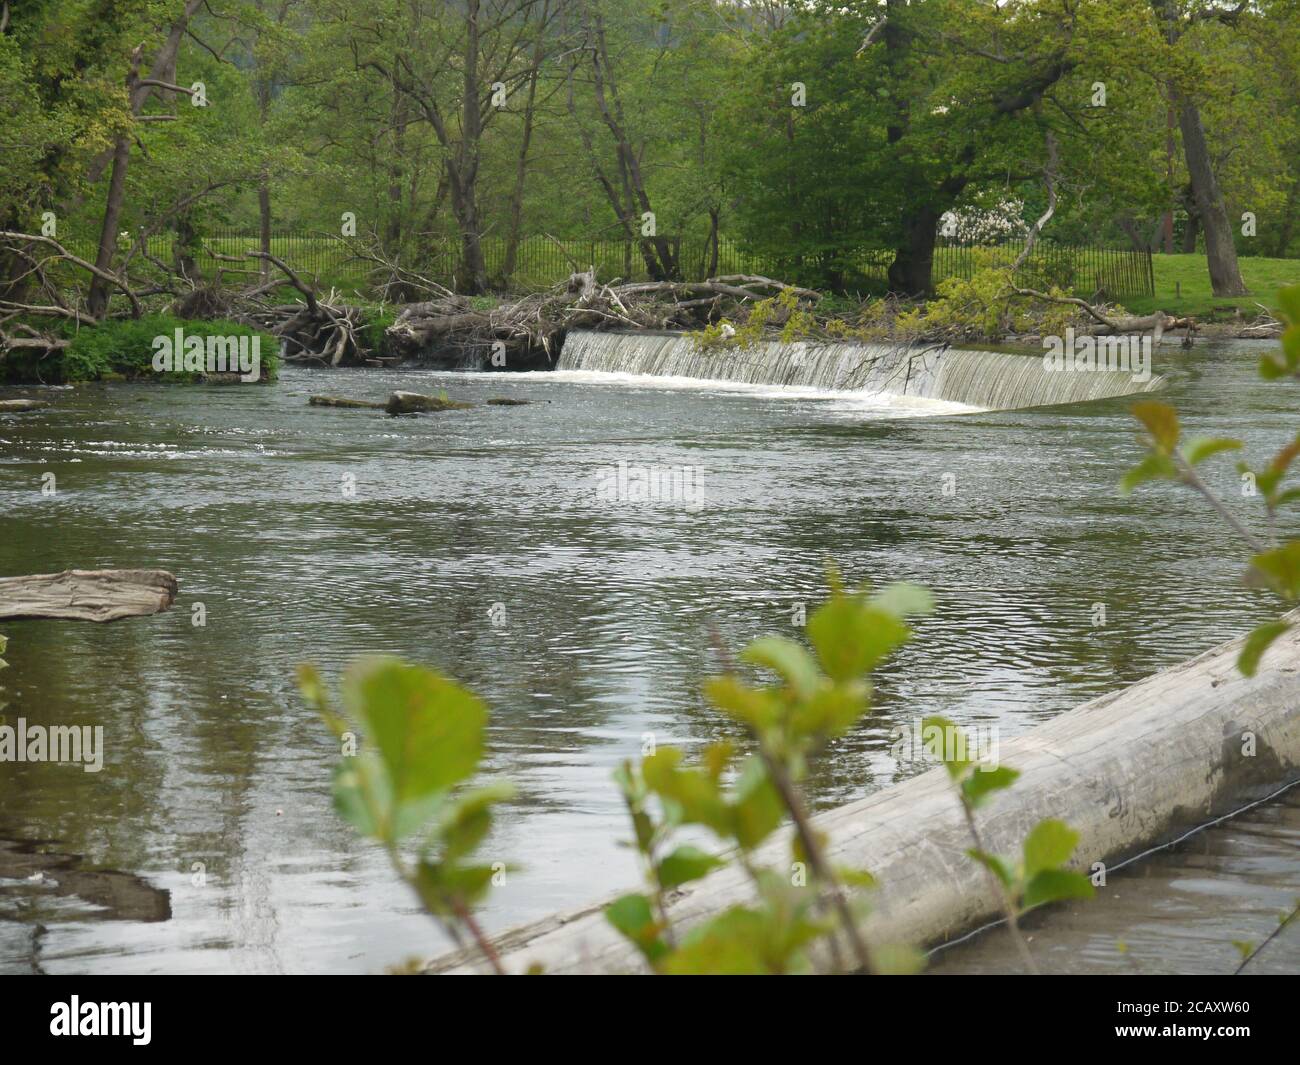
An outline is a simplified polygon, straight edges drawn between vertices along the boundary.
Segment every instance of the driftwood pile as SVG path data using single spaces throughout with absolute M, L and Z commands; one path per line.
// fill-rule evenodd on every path
M 543 365 L 553 362 L 565 332 L 571 329 L 696 329 L 744 306 L 775 295 L 792 287 L 763 276 L 737 275 L 711 278 L 702 282 L 641 282 L 601 284 L 592 269 L 572 275 L 561 285 L 486 309 L 476 309 L 468 299 L 445 290 L 430 300 L 406 306 L 386 333 L 390 351 L 409 359 L 439 348 L 470 348 L 487 353 L 493 367 L 521 368 L 544 360 Z M 820 297 L 812 290 L 793 288 L 800 301 L 811 307 Z

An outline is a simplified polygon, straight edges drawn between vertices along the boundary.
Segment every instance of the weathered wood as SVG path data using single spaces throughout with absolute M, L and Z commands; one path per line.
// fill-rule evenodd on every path
M 1045 818 L 1063 819 L 1081 834 L 1073 866 L 1087 872 L 1096 861 L 1113 865 L 1300 780 L 1300 628 L 1293 627 L 1272 646 L 1254 678 L 1241 677 L 1234 665 L 1244 640 L 1237 639 L 1125 689 L 1089 702 L 1001 745 L 1000 763 L 1021 771 L 1017 782 L 976 814 L 986 850 L 1015 856 L 1032 826 Z M 984 870 L 965 855 L 972 843 L 946 770 L 937 768 L 814 819 L 829 839 L 828 858 L 837 865 L 869 870 L 880 883 L 862 927 L 868 942 L 937 945 L 996 918 L 1001 910 Z M 549 974 L 643 972 L 639 957 L 603 917 L 604 901 L 504 933 L 495 941 L 507 971 L 523 972 L 536 962 Z M 668 911 L 680 929 L 695 925 L 753 896 L 746 874 L 728 867 L 673 894 Z M 759 864 L 788 865 L 790 841 L 784 834 L 761 849 Z M 477 972 L 477 962 L 457 953 L 431 962 L 428 972 Z
M 16 413 L 27 412 L 44 408 L 50 405 L 48 401 L 32 399 L 9 399 L 0 401 L 0 413 Z
M 177 580 L 171 573 L 160 570 L 66 570 L 61 573 L 0 578 L 0 620 L 31 618 L 67 619 L 106 622 L 127 617 L 149 615 L 166 610 L 174 601 L 178 588 Z
M 384 407 L 390 415 L 400 415 L 427 412 L 436 412 L 450 410 L 469 409 L 473 404 L 454 401 L 438 397 L 402 391 L 394 391 Z

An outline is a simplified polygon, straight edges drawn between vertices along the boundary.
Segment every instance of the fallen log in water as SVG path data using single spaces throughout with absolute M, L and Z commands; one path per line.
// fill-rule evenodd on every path
M 0 578 L 0 620 L 32 618 L 63 619 L 107 622 L 127 617 L 149 615 L 166 610 L 174 601 L 178 588 L 177 580 L 171 573 L 160 570 L 66 570 L 61 573 Z
M 1246 679 L 1235 667 L 1244 639 L 1234 640 L 1118 692 L 1091 701 L 1001 745 L 999 763 L 1021 771 L 1016 783 L 975 814 L 986 852 L 1016 856 L 1032 826 L 1048 817 L 1064 820 L 1081 835 L 1073 866 L 1090 873 L 1098 862 L 1110 867 L 1300 781 L 1300 627 L 1292 626 L 1267 653 L 1256 676 Z M 999 901 L 984 869 L 966 856 L 971 839 L 946 769 L 939 767 L 812 819 L 828 839 L 826 856 L 834 865 L 870 871 L 879 883 L 861 930 L 870 944 L 939 945 L 1001 916 Z M 505 932 L 494 941 L 507 971 L 521 973 L 538 964 L 546 974 L 644 972 L 640 956 L 604 918 L 606 901 Z M 733 865 L 674 892 L 668 903 L 669 917 L 681 931 L 753 898 L 749 876 Z M 761 848 L 754 865 L 789 866 L 790 839 L 784 834 Z M 431 962 L 429 972 L 477 972 L 474 957 L 460 952 Z M 816 966 L 828 968 L 826 957 L 815 956 Z
M 50 405 L 48 401 L 32 399 L 9 399 L 0 401 L 0 413 L 21 413 L 45 408 Z

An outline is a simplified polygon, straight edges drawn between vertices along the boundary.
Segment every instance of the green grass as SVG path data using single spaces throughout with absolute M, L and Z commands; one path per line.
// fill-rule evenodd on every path
M 100 380 L 131 380 L 140 379 L 190 383 L 204 379 L 203 373 L 180 370 L 161 372 L 153 370 L 154 339 L 162 335 L 172 339 L 179 328 L 186 337 L 260 337 L 260 361 L 264 380 L 275 380 L 278 373 L 278 339 L 271 335 L 233 322 L 219 320 L 205 321 L 183 320 L 167 315 L 155 315 L 134 319 L 114 319 L 93 327 L 85 327 L 75 330 L 65 324 L 60 330 L 72 343 L 41 360 L 29 349 L 13 353 L 0 364 L 0 383 L 72 383 Z
M 1261 312 L 1258 303 L 1275 309 L 1277 291 L 1286 285 L 1300 283 L 1300 259 L 1280 259 L 1257 257 L 1239 258 L 1243 279 L 1251 292 L 1250 296 L 1219 298 L 1212 296 L 1206 258 L 1200 254 L 1153 255 L 1156 297 L 1121 301 L 1134 314 L 1152 313 L 1158 308 L 1177 316 L 1193 316 L 1203 320 L 1232 318 L 1232 308 L 1240 308 L 1244 316 L 1253 317 Z

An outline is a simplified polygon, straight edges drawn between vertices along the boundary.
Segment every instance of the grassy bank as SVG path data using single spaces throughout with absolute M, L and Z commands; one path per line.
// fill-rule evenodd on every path
M 1239 261 L 1243 278 L 1251 294 L 1244 297 L 1215 298 L 1211 290 L 1206 258 L 1203 254 L 1156 254 L 1153 259 L 1156 294 L 1154 298 L 1124 300 L 1125 307 L 1138 314 L 1150 313 L 1158 308 L 1178 316 L 1190 315 L 1203 320 L 1232 318 L 1234 308 L 1240 308 L 1243 315 L 1253 317 L 1261 312 L 1258 303 L 1275 309 L 1276 292 L 1286 285 L 1300 283 L 1300 259 L 1281 259 L 1258 257 L 1243 257 Z
M 207 352 L 225 351 L 226 342 L 244 343 L 245 351 L 257 350 L 261 380 L 275 380 L 278 370 L 278 341 L 273 335 L 225 320 L 186 320 L 167 315 L 153 315 L 134 319 L 115 319 L 94 327 L 66 325 L 61 331 L 69 346 L 46 353 L 29 349 L 12 352 L 0 363 L 0 382 L 13 384 L 30 383 L 73 383 L 101 380 L 161 380 L 194 384 L 209 378 Z M 170 369 L 159 371 L 154 366 L 155 353 L 174 349 L 178 331 L 184 339 L 199 338 L 203 348 L 187 357 L 182 347 Z M 168 344 L 162 345 L 158 338 L 166 338 Z M 220 337 L 223 344 L 213 344 Z

